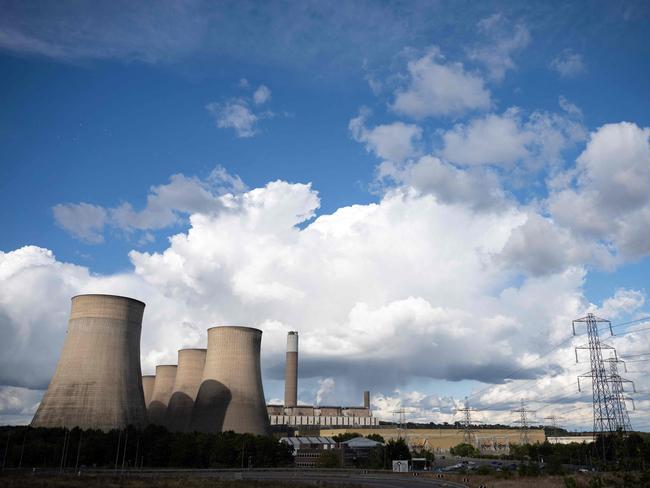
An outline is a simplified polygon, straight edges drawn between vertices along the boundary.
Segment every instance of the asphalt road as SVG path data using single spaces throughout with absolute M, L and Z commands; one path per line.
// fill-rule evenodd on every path
M 230 470 L 196 469 L 181 470 L 171 469 L 146 469 L 144 470 L 124 471 L 121 475 L 130 478 L 183 478 L 188 477 L 217 478 L 225 480 L 293 481 L 297 482 L 342 484 L 355 485 L 372 488 L 411 488 L 415 487 L 430 488 L 467 488 L 467 485 L 442 479 L 436 479 L 423 476 L 415 476 L 411 473 L 398 473 L 364 472 L 360 470 L 280 470 Z M 85 474 L 96 476 L 120 476 L 120 470 L 82 470 L 81 477 Z M 55 473 L 44 470 L 37 472 L 37 476 L 44 476 Z M 74 472 L 69 474 L 75 476 Z

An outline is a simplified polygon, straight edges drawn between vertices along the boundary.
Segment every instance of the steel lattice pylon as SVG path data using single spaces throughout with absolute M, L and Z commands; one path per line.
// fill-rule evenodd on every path
M 469 402 L 467 396 L 465 398 L 464 408 L 457 408 L 455 412 L 462 412 L 464 415 L 464 419 L 460 422 L 463 427 L 463 438 L 465 444 L 472 444 L 472 438 L 474 435 L 475 429 L 472 428 L 473 423 L 471 415 L 472 411 L 476 411 L 470 407 Z
M 520 419 L 513 423 L 517 423 L 521 424 L 520 441 L 522 445 L 529 444 L 529 438 L 528 434 L 529 428 L 529 423 L 528 414 L 533 414 L 536 412 L 526 408 L 524 399 L 521 399 L 521 406 L 519 409 L 511 410 L 512 413 L 520 413 Z
M 630 400 L 634 406 L 633 399 L 626 396 L 623 383 L 630 383 L 635 391 L 634 383 L 630 380 L 621 377 L 618 371 L 618 363 L 626 364 L 613 356 L 604 361 L 609 363 L 609 373 L 611 386 L 612 404 L 614 407 L 614 412 L 617 429 L 624 432 L 631 432 L 632 428 L 626 404 L 626 400 Z
M 605 365 L 602 354 L 602 349 L 609 349 L 615 352 L 614 348 L 600 342 L 598 324 L 608 324 L 612 336 L 611 322 L 597 317 L 590 313 L 584 317 L 573 321 L 573 334 L 576 335 L 575 329 L 576 323 L 585 323 L 587 328 L 588 344 L 583 346 L 575 347 L 576 362 L 578 362 L 578 349 L 589 349 L 591 369 L 578 377 L 578 388 L 581 392 L 580 378 L 588 377 L 592 379 L 593 391 L 593 426 L 594 434 L 599 433 L 613 432 L 618 430 L 615 401 L 610 386 L 610 375 Z

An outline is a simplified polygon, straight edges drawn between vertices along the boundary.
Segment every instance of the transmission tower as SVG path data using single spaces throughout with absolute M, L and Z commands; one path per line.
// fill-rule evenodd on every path
M 519 409 L 512 410 L 511 413 L 520 413 L 520 418 L 513 423 L 521 424 L 520 441 L 522 445 L 529 444 L 528 430 L 529 430 L 528 414 L 536 413 L 534 411 L 527 409 L 525 403 L 524 399 L 521 399 L 521 405 Z
M 396 413 L 398 416 L 397 428 L 398 434 L 398 438 L 406 439 L 405 433 L 406 429 L 406 410 L 401 406 L 398 410 L 391 412 L 395 415 Z
M 624 383 L 631 383 L 634 392 L 636 392 L 634 384 L 632 381 L 621 377 L 618 371 L 618 363 L 622 363 L 626 372 L 625 362 L 618 359 L 614 356 L 604 361 L 609 363 L 609 374 L 611 386 L 612 403 L 614 407 L 614 413 L 617 430 L 624 432 L 631 432 L 632 428 L 626 404 L 626 400 L 631 400 L 634 409 L 634 404 L 633 399 L 627 396 L 624 387 Z
M 594 434 L 617 431 L 616 408 L 610 385 L 610 375 L 605 366 L 602 353 L 602 349 L 611 349 L 616 357 L 615 348 L 599 341 L 598 324 L 608 324 L 611 336 L 613 336 L 611 322 L 597 317 L 590 312 L 585 317 L 572 321 L 573 333 L 575 337 L 576 323 L 585 323 L 587 328 L 588 344 L 575 348 L 576 362 L 578 364 L 578 349 L 588 349 L 590 354 L 590 361 L 591 367 L 589 371 L 578 376 L 578 388 L 581 392 L 580 378 L 592 378 L 593 415 L 593 428 Z
M 463 420 L 459 421 L 462 426 L 463 438 L 463 442 L 466 444 L 472 444 L 472 436 L 474 435 L 475 429 L 473 429 L 472 412 L 475 412 L 476 410 L 470 407 L 468 397 L 465 397 L 464 408 L 457 408 L 455 413 L 463 413 Z
M 557 432 L 559 424 L 558 425 L 558 420 L 562 420 L 562 417 L 558 417 L 558 416 L 554 414 L 544 418 L 547 420 L 551 420 L 554 437 L 557 438 Z

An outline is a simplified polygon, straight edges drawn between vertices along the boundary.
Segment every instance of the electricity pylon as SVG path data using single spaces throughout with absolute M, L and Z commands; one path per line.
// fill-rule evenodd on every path
M 633 381 L 621 377 L 618 371 L 618 363 L 622 363 L 626 372 L 627 370 L 624 362 L 613 356 L 604 361 L 609 363 L 609 374 L 611 387 L 612 403 L 614 410 L 614 414 L 617 430 L 624 432 L 631 432 L 632 429 L 626 403 L 627 400 L 631 401 L 634 409 L 634 404 L 633 399 L 627 396 L 624 387 L 624 383 L 628 383 L 632 385 L 633 392 L 636 392 Z
M 463 436 L 463 442 L 466 444 L 472 444 L 472 436 L 474 435 L 475 429 L 473 429 L 473 422 L 471 416 L 472 412 L 475 412 L 476 410 L 470 407 L 469 404 L 468 397 L 465 397 L 465 402 L 463 408 L 457 408 L 455 413 L 462 412 L 464 418 L 459 422 L 462 426 Z
M 521 399 L 521 408 L 510 411 L 513 413 L 520 413 L 520 419 L 513 422 L 521 424 L 520 441 L 522 445 L 529 444 L 529 439 L 528 434 L 529 426 L 528 415 L 536 412 L 528 409 L 527 410 L 524 399 Z
M 604 323 L 608 324 L 611 336 L 613 336 L 611 322 L 597 317 L 592 313 L 588 313 L 585 317 L 574 320 L 572 324 L 574 337 L 576 334 L 575 329 L 576 323 L 585 323 L 587 328 L 588 344 L 575 348 L 576 362 L 578 364 L 578 349 L 589 349 L 591 367 L 589 371 L 578 376 L 578 390 L 581 391 L 580 378 L 592 378 L 593 422 L 594 435 L 617 431 L 616 410 L 610 384 L 610 375 L 605 366 L 602 354 L 603 348 L 612 350 L 616 359 L 616 353 L 613 347 L 600 342 L 598 330 L 598 324 Z

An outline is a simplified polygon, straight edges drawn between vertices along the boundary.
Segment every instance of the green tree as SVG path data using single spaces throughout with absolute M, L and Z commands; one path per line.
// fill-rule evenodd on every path
M 450 452 L 452 455 L 464 457 L 476 457 L 480 456 L 480 451 L 474 447 L 470 444 L 465 443 L 461 443 L 451 448 Z
M 354 438 L 361 437 L 362 437 L 361 434 L 354 432 L 345 432 L 347 433 L 338 434 L 332 437 L 333 440 L 338 443 L 344 442 Z
M 385 455 L 386 459 L 385 468 L 390 469 L 392 466 L 392 460 L 411 460 L 411 455 L 408 446 L 403 438 L 398 439 L 392 439 L 387 442 L 385 446 Z

